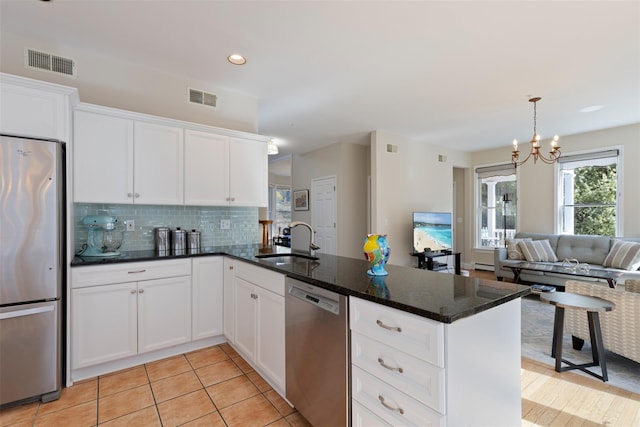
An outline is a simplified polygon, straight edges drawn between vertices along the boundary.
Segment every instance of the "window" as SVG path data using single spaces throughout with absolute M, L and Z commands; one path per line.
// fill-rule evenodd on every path
M 513 238 L 516 231 L 517 207 L 517 185 L 516 170 L 512 164 L 504 164 L 493 166 L 476 168 L 477 180 L 477 211 L 476 246 L 480 248 L 504 247 L 504 238 Z
M 564 156 L 559 159 L 558 176 L 558 205 L 557 226 L 560 234 L 604 235 L 614 237 L 619 235 L 619 199 L 618 195 L 619 163 L 619 151 L 615 149 L 598 152 Z
M 288 227 L 291 221 L 291 191 L 289 186 L 271 185 L 269 188 L 269 219 L 273 220 L 271 236 L 280 235 L 283 228 Z

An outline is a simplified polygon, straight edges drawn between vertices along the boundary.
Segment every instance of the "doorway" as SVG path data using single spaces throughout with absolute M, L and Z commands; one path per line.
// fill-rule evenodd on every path
M 316 242 L 321 248 L 319 252 L 332 255 L 337 255 L 337 199 L 336 195 L 337 181 L 337 176 L 328 176 L 330 177 L 314 178 L 311 182 L 311 218 L 312 226 L 316 232 Z

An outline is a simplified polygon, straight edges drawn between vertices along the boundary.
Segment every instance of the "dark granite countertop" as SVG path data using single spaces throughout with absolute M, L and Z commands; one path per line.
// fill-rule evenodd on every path
M 389 274 L 385 276 L 370 277 L 366 273 L 369 264 L 364 260 L 321 254 L 317 254 L 318 260 L 294 259 L 281 263 L 282 259 L 257 259 L 256 255 L 271 253 L 297 253 L 285 247 L 264 247 L 260 244 L 207 247 L 201 249 L 198 254 L 189 253 L 178 255 L 173 254 L 161 255 L 152 250 L 123 252 L 121 256 L 113 258 L 84 258 L 76 255 L 71 264 L 72 268 L 118 263 L 174 259 L 218 255 L 228 256 L 279 272 L 288 276 L 341 294 L 355 296 L 441 322 L 448 323 L 476 314 L 530 293 L 529 286 L 467 277 L 406 267 L 389 265 L 385 267 Z

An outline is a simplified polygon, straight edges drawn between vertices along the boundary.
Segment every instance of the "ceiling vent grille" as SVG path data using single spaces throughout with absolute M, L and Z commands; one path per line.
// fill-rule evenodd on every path
M 30 68 L 42 70 L 64 75 L 70 77 L 76 77 L 76 71 L 75 62 L 71 59 L 62 57 L 44 52 L 38 51 L 31 49 L 27 49 L 25 57 L 26 61 L 26 66 Z
M 201 105 L 215 108 L 217 104 L 217 95 L 199 90 L 197 89 L 189 88 L 189 102 Z

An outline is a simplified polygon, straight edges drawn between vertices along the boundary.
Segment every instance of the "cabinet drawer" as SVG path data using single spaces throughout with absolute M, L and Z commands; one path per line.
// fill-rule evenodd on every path
M 357 427 L 362 427 L 385 426 L 391 427 L 391 425 L 380 418 L 370 411 L 360 403 L 356 401 L 352 401 L 352 426 Z
M 445 417 L 410 397 L 364 371 L 356 366 L 352 366 L 352 398 L 367 408 L 376 415 L 392 425 L 438 426 L 445 425 Z
M 186 258 L 173 260 L 115 264 L 109 265 L 78 267 L 71 268 L 71 282 L 72 288 L 77 288 L 100 285 L 118 283 L 133 282 L 161 278 L 184 276 L 191 275 L 191 260 Z
M 351 355 L 352 363 L 403 392 L 413 397 L 422 403 L 443 414 L 445 413 L 445 370 L 435 366 L 358 333 L 354 332 L 351 336 Z
M 350 297 L 350 329 L 355 331 L 423 360 L 440 367 L 444 367 L 444 327 L 442 323 L 357 298 Z
M 235 262 L 235 276 L 253 284 L 263 288 L 281 296 L 285 296 L 285 276 L 279 273 L 260 267 L 254 266 L 250 264 L 242 262 Z

